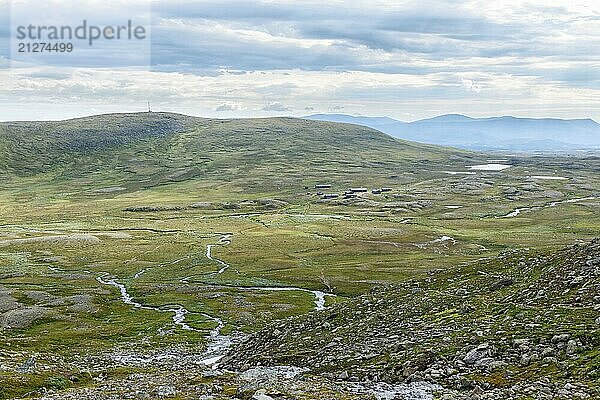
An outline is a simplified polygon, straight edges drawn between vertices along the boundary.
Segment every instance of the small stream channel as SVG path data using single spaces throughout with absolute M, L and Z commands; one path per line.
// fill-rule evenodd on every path
M 127 290 L 126 286 L 118 281 L 108 273 L 106 272 L 95 278 L 101 284 L 118 288 L 120 292 L 120 298 L 123 303 L 130 305 L 136 308 L 164 313 L 172 313 L 172 319 L 174 324 L 184 330 L 193 331 L 199 331 L 186 323 L 186 315 L 190 313 L 186 308 L 180 305 L 156 307 L 142 304 L 134 300 Z M 233 340 L 231 336 L 220 333 L 226 324 L 221 319 L 207 314 L 202 314 L 202 316 L 214 322 L 216 327 L 212 329 L 207 337 L 208 343 L 201 362 L 208 366 L 216 366 L 233 344 Z M 312 290 L 295 287 L 251 287 L 229 286 L 227 287 L 242 291 L 269 291 L 273 292 L 286 291 L 298 291 L 310 293 L 315 297 L 314 303 L 316 311 L 325 310 L 325 297 L 335 295 L 316 290 Z M 231 266 L 224 261 L 213 256 L 212 251 L 215 246 L 228 246 L 231 242 L 232 234 L 226 234 L 220 237 L 217 243 L 207 245 L 205 254 L 207 258 L 220 265 L 221 268 L 214 273 L 219 275 L 225 272 Z M 143 269 L 134 275 L 134 279 L 139 278 L 147 269 Z

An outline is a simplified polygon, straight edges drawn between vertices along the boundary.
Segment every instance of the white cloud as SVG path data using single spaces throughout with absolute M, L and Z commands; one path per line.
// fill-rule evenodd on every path
M 239 111 L 244 110 L 244 108 L 241 104 L 237 103 L 226 102 L 219 105 L 215 108 L 215 111 L 219 112 L 234 111 Z
M 310 71 L 291 70 L 246 72 L 226 71 L 209 76 L 164 72 L 98 69 L 39 68 L 0 71 L 0 81 L 5 82 L 0 88 L 0 119 L 35 119 L 71 117 L 92 113 L 92 108 L 104 112 L 143 111 L 148 100 L 156 111 L 173 111 L 202 116 L 220 117 L 225 113 L 234 116 L 266 116 L 284 112 L 299 116 L 307 113 L 306 105 L 310 103 L 311 112 L 330 112 L 332 105 L 343 105 L 345 113 L 368 115 L 388 115 L 402 120 L 407 112 L 417 118 L 448 112 L 466 112 L 476 115 L 506 114 L 571 117 L 592 117 L 600 120 L 600 115 L 589 114 L 591 109 L 599 110 L 600 96 L 600 88 L 576 88 L 557 82 L 547 82 L 535 76 L 479 72 L 472 72 L 465 76 L 462 72 L 433 73 L 421 75 L 362 72 Z M 477 103 L 473 103 L 472 96 L 465 96 L 463 82 L 472 89 L 477 87 L 486 88 L 477 94 Z M 269 103 L 264 98 L 277 98 Z
M 402 117 L 408 114 L 417 118 L 445 112 L 470 112 L 474 114 L 510 114 L 600 118 L 600 53 L 592 51 L 600 46 L 600 5 L 587 1 L 532 0 L 527 2 L 512 0 L 485 1 L 481 0 L 450 1 L 444 0 L 392 0 L 369 3 L 357 1 L 329 2 L 258 1 L 180 1 L 176 4 L 163 0 L 154 3 L 153 50 L 153 71 L 138 71 L 119 68 L 81 68 L 29 66 L 2 72 L 5 61 L 0 57 L 0 118 L 6 119 L 80 115 L 95 110 L 141 110 L 149 99 L 155 108 L 212 116 L 234 115 L 256 116 L 330 111 L 335 104 L 343 104 L 344 112 Z M 103 3 L 86 0 L 90 12 Z
M 465 90 L 470 92 L 479 93 L 481 90 L 481 86 L 474 81 L 469 79 L 461 78 L 461 82 L 462 86 Z
M 285 112 L 293 110 L 290 107 L 286 106 L 280 102 L 270 102 L 261 109 L 263 111 Z

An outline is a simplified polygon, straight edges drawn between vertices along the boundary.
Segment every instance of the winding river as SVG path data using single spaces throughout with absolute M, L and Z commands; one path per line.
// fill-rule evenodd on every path
M 212 256 L 212 251 L 213 247 L 218 246 L 225 246 L 231 244 L 231 234 L 224 234 L 219 240 L 216 244 L 208 244 L 206 247 L 206 252 L 205 254 L 207 258 L 219 264 L 222 267 L 216 272 L 217 276 L 223 273 L 231 266 L 223 261 L 219 259 Z
M 544 208 L 548 208 L 555 207 L 562 204 L 569 204 L 576 203 L 584 201 L 597 199 L 593 196 L 589 196 L 591 197 L 577 198 L 566 200 L 552 202 L 548 204 L 537 206 L 525 207 L 517 208 L 504 216 L 496 217 L 494 218 L 511 218 L 516 217 L 523 213 L 523 212 L 543 209 Z
M 124 284 L 119 283 L 115 278 L 107 278 L 111 274 L 103 273 L 102 275 L 97 277 L 96 280 L 102 284 L 117 287 L 120 291 L 122 302 L 140 309 L 151 310 L 158 312 L 166 312 L 173 313 L 172 319 L 175 325 L 180 327 L 185 330 L 194 331 L 198 331 L 185 323 L 185 318 L 189 311 L 180 305 L 176 305 L 176 308 L 166 308 L 144 305 L 134 300 L 132 296 L 128 292 Z
M 325 297 L 335 297 L 334 294 L 316 290 L 312 290 L 296 287 L 261 287 L 226 286 L 228 287 L 242 291 L 269 291 L 273 292 L 284 291 L 297 291 L 311 293 L 315 298 L 314 302 L 316 311 L 320 311 L 325 309 Z M 229 264 L 218 258 L 214 257 L 212 251 L 215 246 L 226 246 L 232 243 L 231 242 L 232 234 L 224 234 L 216 244 L 208 244 L 206 247 L 206 252 L 205 254 L 207 258 L 215 262 L 221 266 L 219 270 L 213 273 L 219 275 L 225 272 L 230 266 Z
M 142 304 L 134 300 L 127 290 L 126 286 L 106 272 L 95 278 L 101 284 L 118 288 L 120 292 L 120 298 L 123 303 L 141 309 L 165 313 L 172 313 L 172 320 L 174 324 L 184 330 L 191 331 L 200 331 L 185 323 L 186 315 L 190 313 L 187 309 L 180 305 L 156 307 Z M 212 321 L 217 325 L 209 333 L 207 337 L 208 341 L 206 349 L 202 355 L 201 364 L 215 367 L 234 342 L 231 336 L 222 334 L 225 323 L 219 318 L 206 314 L 201 315 L 207 319 Z M 295 287 L 253 287 L 227 286 L 231 288 L 242 291 L 268 291 L 272 292 L 287 291 L 298 291 L 312 294 L 315 298 L 314 302 L 316 311 L 324 310 L 327 295 L 334 298 L 335 294 Z M 218 264 L 221 268 L 212 274 L 220 275 L 225 272 L 231 265 L 213 256 L 212 250 L 216 246 L 225 246 L 231 243 L 232 234 L 223 234 L 217 243 L 207 245 L 205 254 L 207 258 Z M 148 270 L 142 269 L 133 276 L 134 280 L 138 278 Z M 180 280 L 186 283 L 187 280 Z
M 333 294 L 315 290 L 311 290 L 302 288 L 294 287 L 250 287 L 235 286 L 231 287 L 238 290 L 249 291 L 268 291 L 272 292 L 287 291 L 298 291 L 307 293 L 311 293 L 315 298 L 314 302 L 316 311 L 320 311 L 326 309 L 325 304 L 325 297 L 335 297 L 335 295 Z

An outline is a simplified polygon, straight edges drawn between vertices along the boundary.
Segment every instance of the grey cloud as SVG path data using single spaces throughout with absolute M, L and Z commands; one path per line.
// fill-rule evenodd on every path
M 55 80 L 64 80 L 69 78 L 73 75 L 67 72 L 52 70 L 46 70 L 42 71 L 33 72 L 25 75 L 23 75 L 32 78 L 50 79 Z
M 424 42 L 436 44 L 445 39 L 452 39 L 468 41 L 506 40 L 519 36 L 525 27 L 514 25 L 503 25 L 492 22 L 482 17 L 466 16 L 440 16 L 423 14 L 409 15 L 387 15 L 369 20 L 362 18 L 352 23 L 348 21 L 306 21 L 297 27 L 304 36 L 312 38 L 346 40 L 366 46 L 373 49 L 380 49 L 388 51 L 397 50 L 405 50 L 430 53 L 437 52 L 445 48 L 437 46 L 423 46 Z M 420 36 L 426 38 L 421 45 L 411 46 L 409 39 Z M 463 45 L 461 54 L 470 47 Z M 456 51 L 461 49 L 457 46 Z
M 567 61 L 578 55 L 589 56 L 590 42 L 558 44 L 551 35 L 557 32 L 568 30 L 569 24 L 562 19 L 570 17 L 560 8 L 531 8 L 533 12 L 555 15 L 561 18 L 550 18 L 537 25 L 523 22 L 500 23 L 473 11 L 464 10 L 459 2 L 422 1 L 410 7 L 387 9 L 356 3 L 342 6 L 328 4 L 231 1 L 207 1 L 200 3 L 190 1 L 158 2 L 154 8 L 155 24 L 153 31 L 153 64 L 160 70 L 168 70 L 170 65 L 185 71 L 200 74 L 221 68 L 248 71 L 285 69 L 353 71 L 423 74 L 453 69 L 445 61 L 476 57 L 492 59 L 504 56 L 518 57 L 561 57 Z M 244 33 L 223 36 L 215 32 L 196 31 L 193 24 L 205 24 L 208 20 L 233 29 L 244 30 Z M 275 38 L 298 39 L 298 42 L 280 40 L 264 41 L 246 32 L 269 33 Z M 435 62 L 412 65 L 413 57 Z M 329 41 L 308 44 L 306 39 Z M 186 22 L 173 25 L 168 18 Z
M 153 3 L 152 70 L 214 77 L 226 70 L 228 74 L 245 74 L 249 72 L 273 70 L 289 71 L 292 84 L 264 85 L 253 89 L 257 99 L 278 99 L 300 111 L 306 104 L 315 104 L 314 97 L 297 103 L 293 100 L 298 88 L 293 84 L 304 85 L 294 81 L 295 70 L 312 71 L 364 71 L 391 74 L 425 75 L 436 73 L 451 73 L 468 78 L 470 72 L 534 77 L 563 86 L 596 88 L 600 86 L 598 72 L 592 66 L 600 61 L 600 56 L 593 52 L 600 44 L 592 24 L 599 24 L 598 16 L 571 15 L 561 8 L 531 6 L 523 3 L 507 23 L 486 15 L 484 11 L 463 9 L 460 1 L 419 0 L 406 7 L 397 2 L 389 7 L 380 7 L 361 2 L 334 3 L 259 1 L 174 1 L 158 0 Z M 437 90 L 418 88 L 412 95 L 422 99 L 465 96 L 465 91 L 455 77 L 451 83 Z M 229 87 L 223 92 L 224 97 L 210 107 L 210 111 L 234 111 L 226 100 L 236 98 L 236 87 Z M 367 96 L 397 99 L 401 91 L 400 86 L 371 90 Z M 116 67 L 114 60 L 129 60 L 133 55 L 120 48 L 107 63 L 106 67 Z M 341 103 L 346 101 L 339 90 L 319 105 Z M 265 106 L 264 111 L 285 112 L 291 109 L 279 102 Z M 591 29 L 579 35 L 573 33 L 574 24 L 583 21 Z M 359 88 L 355 94 L 349 89 L 342 94 L 364 100 L 365 92 Z M 556 40 L 557 36 L 563 38 L 574 37 L 579 40 Z M 481 96 L 485 95 L 485 82 L 481 82 Z M 554 62 L 554 67 L 544 66 L 544 61 Z M 532 15 L 545 16 L 536 22 Z M 518 19 L 519 13 L 529 18 Z M 85 56 L 79 63 L 86 64 Z M 87 65 L 95 66 L 90 59 Z M 507 62 L 501 57 L 511 57 Z
M 189 66 L 196 69 L 214 69 L 225 68 L 248 71 L 282 69 L 293 69 L 320 70 L 325 68 L 338 69 L 346 69 L 353 68 L 364 63 L 364 54 L 354 52 L 351 46 L 343 44 L 305 46 L 300 43 L 265 42 L 241 37 L 223 37 L 218 34 L 200 37 L 196 40 L 192 40 L 188 37 L 184 42 L 181 38 L 194 34 L 180 28 L 174 29 L 160 27 L 153 31 L 152 61 L 154 65 L 163 65 L 176 64 L 184 67 Z
M 10 55 L 10 13 L 9 3 L 0 1 L 0 56 L 8 58 Z
M 340 11 L 340 7 L 334 7 L 323 5 L 309 5 L 305 3 L 282 3 L 258 1 L 204 1 L 200 4 L 195 1 L 164 2 L 157 2 L 153 7 L 153 13 L 168 17 L 179 17 L 183 15 L 192 18 L 217 19 L 222 20 L 270 21 L 277 20 L 282 21 L 299 20 L 319 18 L 335 18 L 349 13 Z
M 444 7 L 444 2 L 420 2 L 402 9 L 385 9 L 374 6 L 370 7 L 359 3 L 339 5 L 324 3 L 317 4 L 232 1 L 217 2 L 209 1 L 200 4 L 188 1 L 183 2 L 160 4 L 154 10 L 160 17 L 211 20 L 231 23 L 239 27 L 250 26 L 278 35 L 330 39 L 351 40 L 375 48 L 389 49 L 394 40 L 373 40 L 370 36 L 380 37 L 387 32 L 395 34 L 410 33 L 423 33 L 441 35 L 462 35 L 471 40 L 488 37 L 507 37 L 524 27 L 499 24 L 461 9 L 460 3 L 450 2 Z

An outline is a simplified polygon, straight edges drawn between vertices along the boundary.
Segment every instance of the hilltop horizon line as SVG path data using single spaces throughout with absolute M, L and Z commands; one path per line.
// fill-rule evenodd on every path
M 227 120 L 236 119 L 253 119 L 286 118 L 309 119 L 320 117 L 325 117 L 368 118 L 374 120 L 383 120 L 379 122 L 383 125 L 387 123 L 410 123 L 428 121 L 428 120 L 440 122 L 440 119 L 450 117 L 461 118 L 462 121 L 469 120 L 477 121 L 505 119 L 546 121 L 589 121 L 600 125 L 600 123 L 591 117 L 570 118 L 548 117 L 535 117 L 512 115 L 508 114 L 502 115 L 472 116 L 465 113 L 455 112 L 439 114 L 410 120 L 404 120 L 386 115 L 374 115 L 334 112 L 320 112 L 304 115 L 270 115 L 218 117 L 208 116 L 176 111 L 164 110 L 154 110 L 152 111 L 137 111 L 107 112 L 93 113 L 64 118 L 50 119 L 45 118 L 35 119 L 12 119 L 0 120 L 0 122 L 50 121 L 65 121 L 84 118 L 107 115 L 140 114 L 154 113 L 155 114 L 172 114 L 198 118 Z

